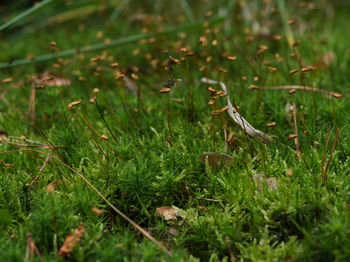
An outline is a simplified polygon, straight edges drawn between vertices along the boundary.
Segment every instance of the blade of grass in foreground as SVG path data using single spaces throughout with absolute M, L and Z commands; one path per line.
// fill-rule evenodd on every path
M 154 32 L 147 34 L 140 34 L 121 38 L 112 40 L 108 44 L 104 43 L 99 43 L 89 46 L 78 48 L 71 49 L 62 51 L 56 54 L 54 53 L 47 54 L 36 57 L 33 59 L 21 59 L 9 62 L 0 63 L 0 69 L 31 64 L 39 62 L 47 61 L 53 59 L 57 59 L 57 57 L 64 57 L 71 56 L 75 54 L 84 53 L 101 50 L 132 43 L 138 41 L 142 39 L 146 39 L 152 37 L 156 37 L 177 32 L 184 30 L 192 30 L 201 26 L 204 21 L 198 22 L 171 27 L 166 28 L 163 32 Z M 211 19 L 207 20 L 210 24 L 215 24 L 223 21 L 227 16 L 222 16 L 218 17 L 215 17 Z
M 0 31 L 2 31 L 7 28 L 18 22 L 20 20 L 30 15 L 41 8 L 55 1 L 53 0 L 45 0 L 41 2 L 26 10 L 13 18 L 1 26 L 0 27 Z
M 285 5 L 285 1 L 283 0 L 278 0 L 277 2 L 279 10 L 281 15 L 283 27 L 284 28 L 287 40 L 288 43 L 291 48 L 294 42 L 294 38 L 293 33 L 288 23 L 288 14 L 287 9 Z

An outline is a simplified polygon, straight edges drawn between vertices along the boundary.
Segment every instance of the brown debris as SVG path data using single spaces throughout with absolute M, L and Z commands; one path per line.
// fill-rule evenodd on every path
M 278 179 L 273 177 L 269 178 L 266 178 L 264 173 L 262 172 L 259 173 L 254 175 L 253 174 L 253 179 L 256 183 L 259 191 L 262 191 L 263 187 L 262 187 L 264 179 L 269 189 L 276 189 L 277 187 L 277 185 Z
M 70 103 L 67 107 L 68 111 L 69 110 L 73 107 L 81 103 L 81 101 L 83 100 L 80 99 L 76 100 Z
M 161 90 L 160 88 L 160 93 L 169 93 L 170 92 L 170 88 L 162 88 Z
M 161 216 L 166 220 L 172 220 L 177 218 L 178 214 L 178 213 L 173 207 L 169 206 L 163 206 L 165 207 L 160 207 L 156 209 L 157 214 Z
M 71 81 L 67 79 L 62 77 L 55 73 L 51 71 L 45 71 L 45 72 L 39 75 L 34 75 L 33 78 L 34 82 L 40 86 L 42 85 L 47 86 L 69 86 L 71 83 Z
M 226 166 L 228 166 L 231 162 L 233 160 L 231 156 L 225 154 L 212 152 L 207 152 L 200 155 L 199 160 L 200 162 L 205 163 L 207 158 L 208 160 L 208 165 L 213 168 L 218 166 L 221 163 Z
M 59 256 L 64 257 L 69 256 L 74 247 L 76 243 L 80 243 L 81 240 L 84 234 L 84 225 L 82 222 L 79 227 L 75 229 L 73 233 L 70 233 L 67 235 L 65 240 L 59 251 Z

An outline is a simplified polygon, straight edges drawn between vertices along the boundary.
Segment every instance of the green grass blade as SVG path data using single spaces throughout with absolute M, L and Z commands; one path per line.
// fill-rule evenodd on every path
M 288 23 L 288 13 L 285 4 L 284 0 L 279 0 L 278 2 L 277 0 L 278 7 L 281 15 L 282 21 L 283 26 L 285 31 L 286 36 L 289 46 L 292 46 L 294 42 L 294 37 L 290 27 Z
M 188 20 L 191 22 L 195 21 L 195 19 L 194 15 L 192 11 L 192 9 L 187 0 L 180 0 L 180 4 L 181 4 L 184 10 L 184 12 Z
M 19 21 L 24 18 L 30 15 L 41 8 L 42 8 L 55 1 L 53 0 L 45 0 L 37 4 L 23 12 L 18 15 L 12 19 L 1 26 L 0 27 L 0 31 L 2 31 L 7 28 L 11 26 Z
M 81 48 L 76 48 L 62 51 L 57 54 L 52 53 L 39 56 L 33 59 L 22 59 L 11 62 L 0 63 L 0 69 L 31 64 L 38 62 L 46 61 L 60 57 L 64 57 L 71 56 L 78 53 L 84 53 L 101 50 L 132 43 L 136 42 L 142 39 L 146 39 L 151 37 L 155 37 L 185 30 L 192 30 L 199 27 L 203 24 L 203 21 L 194 23 L 188 24 L 171 27 L 169 27 L 162 32 L 155 32 L 147 34 L 140 34 L 126 37 L 112 40 L 108 44 L 104 43 L 98 43 L 90 46 L 86 46 Z M 227 17 L 222 16 L 220 17 L 216 17 L 209 20 L 210 24 L 215 24 L 221 22 Z

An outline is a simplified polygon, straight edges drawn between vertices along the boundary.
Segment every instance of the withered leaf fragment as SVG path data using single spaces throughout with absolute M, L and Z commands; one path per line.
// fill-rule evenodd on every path
M 264 173 L 262 172 L 254 175 L 253 174 L 253 179 L 256 183 L 259 191 L 262 191 L 263 187 L 263 181 L 265 180 L 266 183 L 269 189 L 276 189 L 277 187 L 277 183 L 278 179 L 273 177 L 269 178 L 266 178 Z
M 80 243 L 81 240 L 84 234 L 84 225 L 82 222 L 79 227 L 75 229 L 73 233 L 69 233 L 66 237 L 64 242 L 59 251 L 59 256 L 64 257 L 69 256 L 74 247 L 76 243 Z
M 223 165 L 228 166 L 231 162 L 233 160 L 232 157 L 226 154 L 211 152 L 206 152 L 199 156 L 199 158 L 200 162 L 205 163 L 207 158 L 208 160 L 208 165 L 213 168 L 218 166 L 218 165 L 222 163 Z
M 169 206 L 163 206 L 165 207 L 160 207 L 156 209 L 157 214 L 163 216 L 165 220 L 171 220 L 176 219 L 176 218 L 178 215 L 178 213 L 173 207 Z
M 55 73 L 51 71 L 45 71 L 45 72 L 39 75 L 37 75 L 33 76 L 33 78 L 34 82 L 40 85 L 49 86 L 69 86 L 71 83 L 71 81 L 63 77 L 62 77 Z

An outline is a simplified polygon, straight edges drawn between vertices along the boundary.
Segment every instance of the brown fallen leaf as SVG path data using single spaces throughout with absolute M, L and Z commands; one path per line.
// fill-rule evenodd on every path
M 169 206 L 163 206 L 165 207 L 160 207 L 156 209 L 157 214 L 164 217 L 165 220 L 172 220 L 177 218 L 178 214 L 178 213 L 173 207 Z
M 228 166 L 231 162 L 233 160 L 232 157 L 226 154 L 211 152 L 206 152 L 201 155 L 200 154 L 199 160 L 203 163 L 205 163 L 207 158 L 208 158 L 208 165 L 213 168 L 218 166 L 221 163 L 226 166 Z
M 266 178 L 264 173 L 262 172 L 253 175 L 253 179 L 257 184 L 258 190 L 261 191 L 262 191 L 263 187 L 263 181 L 265 180 L 267 184 L 268 188 L 272 189 L 276 189 L 277 187 L 277 183 L 278 179 L 273 177 L 269 178 Z
M 39 75 L 37 75 L 33 76 L 33 78 L 34 82 L 40 85 L 49 86 L 69 86 L 71 83 L 71 81 L 63 77 L 62 77 L 55 73 L 51 71 L 45 71 L 45 72 Z
M 62 257 L 65 257 L 69 255 L 73 249 L 76 243 L 80 243 L 81 240 L 84 234 L 84 225 L 82 222 L 79 227 L 75 229 L 73 233 L 69 233 L 66 237 L 64 242 L 59 251 L 59 255 Z

